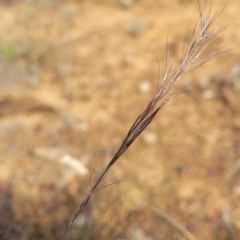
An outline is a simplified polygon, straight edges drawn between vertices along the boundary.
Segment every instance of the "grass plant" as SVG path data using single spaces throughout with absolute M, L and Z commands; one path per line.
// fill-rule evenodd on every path
M 223 49 L 217 49 L 214 51 L 205 53 L 206 49 L 212 42 L 227 26 L 214 30 L 210 29 L 212 25 L 224 8 L 212 15 L 212 3 L 207 10 L 205 2 L 198 0 L 199 14 L 199 20 L 192 32 L 186 46 L 183 46 L 182 54 L 182 58 L 178 67 L 174 67 L 172 61 L 171 56 L 174 46 L 169 44 L 167 40 L 166 49 L 166 58 L 165 73 L 161 84 L 159 85 L 155 94 L 147 105 L 134 122 L 121 144 L 119 148 L 107 166 L 81 203 L 72 220 L 69 225 L 70 226 L 76 219 L 87 205 L 95 193 L 113 183 L 104 182 L 107 174 L 117 161 L 153 120 L 159 112 L 166 104 L 172 96 L 174 87 L 179 80 L 187 73 L 191 71 L 215 57 L 219 54 L 225 52 Z

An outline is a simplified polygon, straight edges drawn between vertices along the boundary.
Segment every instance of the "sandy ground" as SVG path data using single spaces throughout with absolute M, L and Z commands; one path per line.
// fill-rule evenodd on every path
M 60 239 L 68 224 L 82 199 L 109 161 L 134 121 L 156 91 L 158 80 L 158 60 L 160 64 L 160 82 L 164 73 L 166 50 L 166 42 L 175 43 L 172 54 L 175 65 L 179 64 L 184 43 L 189 38 L 198 18 L 197 2 L 188 0 L 158 1 L 137 0 L 133 1 L 104 0 L 62 1 L 53 0 L 23 1 L 0 1 L 0 174 L 0 239 Z M 207 240 L 240 239 L 240 54 L 240 2 L 231 0 L 211 28 L 215 29 L 230 24 L 215 40 L 207 51 L 225 47 L 222 51 L 229 50 L 185 76 L 178 84 L 170 101 L 153 122 L 113 167 L 106 180 L 121 181 L 98 192 L 87 208 L 63 239 L 198 239 Z M 226 1 L 213 0 L 212 13 L 225 7 Z

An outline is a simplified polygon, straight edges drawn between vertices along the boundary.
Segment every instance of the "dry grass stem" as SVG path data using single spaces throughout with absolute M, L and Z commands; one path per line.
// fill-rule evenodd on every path
M 176 221 L 176 220 L 166 213 L 162 211 L 152 204 L 141 198 L 137 197 L 132 194 L 131 195 L 134 200 L 138 199 L 136 200 L 139 202 L 144 206 L 142 207 L 148 207 L 149 210 L 154 214 L 172 226 L 188 240 L 197 240 L 183 225 Z
M 167 45 L 165 74 L 162 83 L 158 88 L 156 93 L 143 111 L 137 118 L 124 139 L 120 147 L 99 178 L 90 190 L 80 205 L 75 215 L 69 225 L 70 226 L 87 205 L 94 193 L 106 186 L 103 181 L 111 167 L 114 165 L 119 158 L 130 146 L 135 140 L 153 120 L 159 111 L 163 108 L 170 98 L 172 94 L 171 91 L 180 78 L 187 73 L 192 70 L 208 61 L 223 51 L 216 50 L 210 55 L 202 55 L 204 51 L 208 46 L 225 27 L 210 32 L 210 27 L 222 11 L 216 13 L 213 17 L 210 17 L 211 13 L 211 6 L 207 11 L 203 1 L 198 1 L 199 11 L 199 30 L 197 33 L 197 27 L 195 27 L 192 33 L 187 47 L 184 52 L 180 65 L 174 70 L 172 70 L 172 64 L 170 64 L 170 54 L 172 48 Z

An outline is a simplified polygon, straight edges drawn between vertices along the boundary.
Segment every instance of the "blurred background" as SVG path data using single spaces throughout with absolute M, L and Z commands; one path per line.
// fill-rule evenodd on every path
M 160 82 L 164 73 L 166 50 L 166 42 L 175 43 L 171 56 L 176 66 L 180 62 L 182 49 L 198 20 L 198 1 L 182 0 L 19 0 L 0 0 L 0 194 L 0 239 L 60 239 L 86 193 L 110 160 L 136 118 L 154 94 L 158 83 L 158 58 L 160 65 Z M 175 94 L 153 122 L 113 167 L 105 180 L 122 181 L 97 192 L 85 212 L 79 217 L 63 239 L 117 239 L 121 240 L 160 239 L 190 239 L 219 240 L 240 239 L 240 74 L 240 17 L 240 1 L 230 0 L 223 12 L 211 27 L 215 29 L 231 24 L 210 46 L 209 51 L 225 46 L 229 51 L 222 54 L 182 78 L 174 90 Z M 213 0 L 212 13 L 222 9 L 226 4 L 226 0 Z

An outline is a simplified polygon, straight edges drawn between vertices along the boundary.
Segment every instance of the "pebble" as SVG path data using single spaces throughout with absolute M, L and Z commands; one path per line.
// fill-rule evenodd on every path
M 130 33 L 135 37 L 137 37 L 141 35 L 143 31 L 143 26 L 142 24 L 138 22 L 134 22 L 131 26 L 130 29 Z
M 188 83 L 184 84 L 182 88 L 184 92 L 185 92 L 189 93 L 193 91 L 193 84 L 190 82 L 186 82 Z
M 82 121 L 78 124 L 78 128 L 82 131 L 85 132 L 89 130 L 89 126 L 90 127 L 88 122 L 86 121 Z
M 125 7 L 129 7 L 132 3 L 133 5 L 133 0 L 120 0 L 120 4 Z
M 157 134 L 156 134 L 152 132 L 146 132 L 143 134 L 143 138 L 146 143 L 151 144 L 156 143 L 157 139 Z
M 240 91 L 240 76 L 239 76 L 234 79 L 233 86 L 234 90 L 239 91 Z
M 148 81 L 144 81 L 140 83 L 139 86 L 139 91 L 143 94 L 148 93 L 151 89 L 151 83 Z
M 235 186 L 233 190 L 236 195 L 240 195 L 240 185 L 236 186 Z
M 202 98 L 208 99 L 212 99 L 214 96 L 214 92 L 211 90 L 210 89 L 203 91 L 202 95 L 204 97 Z
M 233 66 L 230 71 L 231 71 L 232 76 L 236 77 L 240 76 L 240 65 L 238 64 L 237 64 Z

